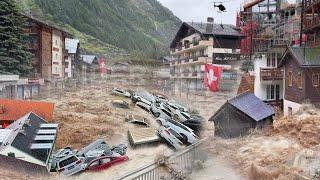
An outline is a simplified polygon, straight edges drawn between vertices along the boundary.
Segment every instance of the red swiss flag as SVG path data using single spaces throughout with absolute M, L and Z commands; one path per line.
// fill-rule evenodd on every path
M 209 89 L 213 92 L 217 92 L 219 89 L 219 83 L 221 79 L 222 73 L 222 67 L 220 66 L 209 64 L 205 64 L 205 71 L 204 82 L 205 86 L 209 87 Z
M 106 61 L 104 57 L 101 57 L 98 62 L 99 62 L 99 65 L 100 73 L 102 76 L 106 74 L 107 72 L 105 61 Z

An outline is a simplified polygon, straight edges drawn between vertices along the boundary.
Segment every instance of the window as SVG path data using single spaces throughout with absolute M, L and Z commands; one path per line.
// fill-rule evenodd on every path
M 279 100 L 280 98 L 280 85 L 276 85 L 276 93 L 275 91 L 276 96 L 276 100 Z
M 267 54 L 267 67 L 270 67 L 271 65 L 271 58 L 272 54 Z
M 270 96 L 271 99 L 274 99 L 275 91 L 274 93 L 275 90 L 274 85 L 271 85 L 271 89 Z
M 299 72 L 297 78 L 297 84 L 298 88 L 302 89 L 302 74 L 303 73 Z
M 280 85 L 267 85 L 266 89 L 267 99 L 267 100 L 271 100 L 280 99 Z
M 271 63 L 272 67 L 276 67 L 276 54 L 272 54 L 271 61 L 272 65 Z
M 55 44 L 58 45 L 58 40 L 55 40 Z
M 312 83 L 314 87 L 319 87 L 319 74 L 312 74 Z
M 290 86 L 291 88 L 292 84 L 292 71 L 289 71 L 288 74 L 288 86 Z

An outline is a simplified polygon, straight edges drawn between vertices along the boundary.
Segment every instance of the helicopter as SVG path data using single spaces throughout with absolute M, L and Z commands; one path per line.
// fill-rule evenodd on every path
M 225 12 L 226 12 L 226 8 L 225 7 L 222 3 L 223 2 L 214 2 L 214 7 L 216 7 L 220 10 L 218 11 Z

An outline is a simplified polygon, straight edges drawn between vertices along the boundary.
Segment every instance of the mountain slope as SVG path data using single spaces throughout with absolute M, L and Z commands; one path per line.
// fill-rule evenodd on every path
M 168 9 L 164 7 L 156 0 L 69 0 L 26 0 L 19 0 L 24 1 L 25 9 L 43 18 L 48 19 L 56 24 L 61 25 L 61 24 L 72 31 L 80 32 L 79 36 L 87 35 L 108 44 L 130 51 L 135 50 L 146 51 L 149 53 L 153 52 L 155 48 L 165 50 L 172 38 L 182 22 L 176 17 Z

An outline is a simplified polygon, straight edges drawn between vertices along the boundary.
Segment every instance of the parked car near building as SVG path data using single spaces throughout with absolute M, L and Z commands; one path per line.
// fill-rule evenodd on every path
M 177 110 L 183 111 L 184 112 L 188 112 L 188 108 L 181 104 L 175 101 L 169 101 L 167 104 L 171 111 L 174 112 Z

